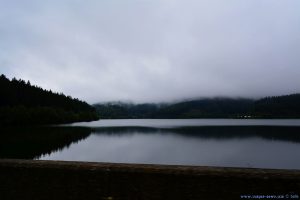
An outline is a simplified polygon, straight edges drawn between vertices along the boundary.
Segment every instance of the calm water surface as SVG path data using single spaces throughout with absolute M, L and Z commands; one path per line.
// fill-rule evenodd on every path
M 51 127 L 26 130 L 7 130 L 0 143 L 0 157 L 25 158 L 48 160 L 97 161 L 102 162 L 133 163 L 164 164 L 194 165 L 211 166 L 245 167 L 266 168 L 300 169 L 300 120 L 252 120 L 218 119 L 168 120 L 146 120 L 103 120 L 92 122 L 71 124 L 58 127 Z
M 143 127 L 168 128 L 184 127 L 193 126 L 300 126 L 300 119 L 121 119 L 119 120 L 102 120 L 90 122 L 85 122 L 69 124 L 66 126 L 72 126 L 95 127 L 126 127 L 130 126 Z

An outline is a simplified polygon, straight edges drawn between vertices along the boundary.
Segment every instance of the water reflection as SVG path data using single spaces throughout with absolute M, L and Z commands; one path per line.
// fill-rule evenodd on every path
M 48 154 L 68 148 L 71 144 L 75 143 L 87 138 L 91 133 L 91 129 L 87 128 L 60 127 L 59 127 L 28 127 L 24 128 L 1 128 L 0 131 L 0 158 L 30 159 L 38 158 L 44 155 Z
M 200 165 L 213 166 L 248 167 L 270 168 L 300 169 L 300 127 L 263 126 L 203 126 L 201 127 L 157 128 L 133 127 L 112 127 L 108 128 L 70 127 L 46 127 L 15 129 L 1 128 L 0 151 L 0 158 L 38 159 L 111 162 L 161 164 Z
M 226 127 L 211 127 L 157 128 L 128 127 L 94 128 L 91 135 L 80 143 L 74 144 L 60 152 L 55 152 L 47 156 L 42 157 L 41 159 L 90 161 L 132 163 L 163 164 L 197 165 L 216 166 L 243 167 L 273 168 L 296 169 L 300 169 L 300 150 L 300 127 L 265 127 L 261 126 L 241 127 Z
M 268 140 L 273 140 L 294 142 L 299 143 L 300 141 L 300 127 L 297 126 L 295 127 L 290 126 L 288 127 L 261 126 L 203 126 L 199 127 L 191 127 L 169 128 L 159 128 L 137 127 L 122 127 L 94 128 L 92 129 L 94 134 L 122 135 L 130 135 L 138 133 L 141 134 L 170 134 L 181 135 L 185 137 L 190 137 L 208 139 L 208 138 L 222 140 L 234 139 L 241 138 L 239 139 L 254 138 L 260 138 Z

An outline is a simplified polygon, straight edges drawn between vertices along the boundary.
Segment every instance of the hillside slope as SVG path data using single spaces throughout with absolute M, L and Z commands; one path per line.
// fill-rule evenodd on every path
M 29 81 L 27 83 L 23 80 L 14 79 L 10 80 L 3 75 L 0 75 L 0 125 L 28 125 L 47 124 L 68 123 L 82 121 L 89 121 L 98 119 L 98 115 L 93 107 L 88 104 L 87 103 L 71 97 L 49 91 L 36 86 L 32 86 Z
M 238 98 L 240 99 L 228 98 L 210 98 L 186 101 L 176 103 L 162 104 L 129 104 L 120 102 L 116 103 L 106 103 L 93 105 L 102 118 L 116 119 L 127 118 L 182 118 L 300 118 L 300 94 L 293 94 L 291 95 L 273 97 L 268 97 L 257 100 Z

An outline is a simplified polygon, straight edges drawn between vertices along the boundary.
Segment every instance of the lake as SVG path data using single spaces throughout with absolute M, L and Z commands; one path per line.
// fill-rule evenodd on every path
M 134 119 L 130 120 L 102 120 L 91 122 L 77 123 L 58 126 L 29 128 L 1 128 L 0 158 L 12 158 L 54 160 L 83 161 L 125 163 L 164 164 L 212 166 L 288 169 L 300 169 L 300 120 L 231 119 L 187 119 L 183 120 L 173 119 Z

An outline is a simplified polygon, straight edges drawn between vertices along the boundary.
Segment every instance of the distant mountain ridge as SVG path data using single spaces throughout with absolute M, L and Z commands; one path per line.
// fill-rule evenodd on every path
M 87 103 L 63 94 L 55 93 L 30 84 L 31 83 L 20 79 L 18 80 L 14 78 L 11 80 L 5 77 L 5 75 L 0 75 L 0 125 L 11 125 L 15 126 L 22 125 L 31 125 L 54 124 L 68 123 L 82 121 L 89 121 L 98 119 L 98 115 L 93 107 L 88 104 Z
M 291 94 L 293 95 L 276 96 L 263 98 L 258 100 L 242 98 L 207 98 L 195 100 L 189 100 L 180 102 L 165 104 L 156 104 L 152 103 L 138 104 L 131 104 L 118 102 L 117 104 L 113 103 L 100 103 L 94 105 L 101 118 L 116 119 L 129 118 L 157 118 L 155 119 L 164 118 L 203 118 L 300 118 L 300 94 Z
M 254 108 L 254 113 L 257 117 L 268 118 L 300 118 L 300 94 L 290 94 L 292 95 L 287 95 L 271 97 L 268 97 L 255 101 Z

